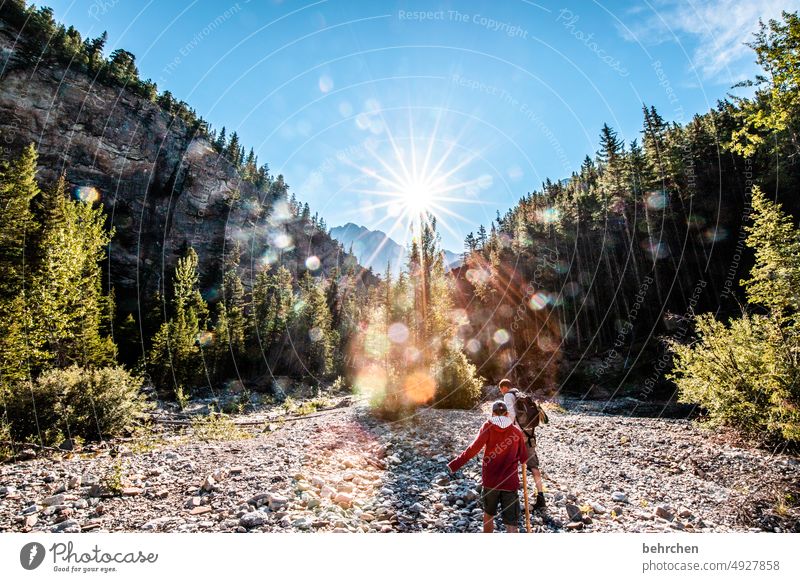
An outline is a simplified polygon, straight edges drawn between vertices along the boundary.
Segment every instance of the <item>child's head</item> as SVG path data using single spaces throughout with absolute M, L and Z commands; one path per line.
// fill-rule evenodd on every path
M 506 378 L 504 378 L 499 382 L 498 386 L 501 393 L 504 394 L 508 392 L 511 389 L 512 385 L 510 380 Z
M 503 401 L 498 400 L 493 403 L 492 408 L 492 416 L 507 416 L 508 412 L 506 405 Z

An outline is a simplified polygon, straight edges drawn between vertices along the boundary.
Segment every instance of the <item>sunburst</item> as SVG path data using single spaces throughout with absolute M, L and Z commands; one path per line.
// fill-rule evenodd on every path
M 423 224 L 435 219 L 437 224 L 457 238 L 462 238 L 450 225 L 451 220 L 470 222 L 452 209 L 455 204 L 485 204 L 485 202 L 471 198 L 458 197 L 458 192 L 479 184 L 480 178 L 465 180 L 455 179 L 457 175 L 468 171 L 468 167 L 481 153 L 472 152 L 455 162 L 451 160 L 460 140 L 443 140 L 437 136 L 439 124 L 438 119 L 432 132 L 424 138 L 415 138 L 413 124 L 409 122 L 409 135 L 401 140 L 393 135 L 386 125 L 387 141 L 390 146 L 389 155 L 383 157 L 372 148 L 367 150 L 375 163 L 374 167 L 353 165 L 360 171 L 363 180 L 371 180 L 374 188 L 355 190 L 360 193 L 381 197 L 386 200 L 359 209 L 360 212 L 378 210 L 386 213 L 374 227 L 390 222 L 388 237 L 402 238 L 402 245 L 406 244 L 415 233 L 419 233 Z M 380 251 L 386 242 L 387 238 L 366 262 L 370 262 Z M 434 160 L 434 152 L 437 147 L 445 150 Z

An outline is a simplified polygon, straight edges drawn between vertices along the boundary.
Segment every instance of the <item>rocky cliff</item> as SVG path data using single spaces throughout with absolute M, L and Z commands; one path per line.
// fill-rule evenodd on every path
M 220 264 L 234 241 L 241 241 L 244 252 L 241 263 L 246 286 L 259 266 L 280 261 L 294 271 L 303 270 L 307 256 L 316 255 L 326 273 L 346 259 L 339 244 L 308 222 L 292 216 L 286 204 L 272 192 L 259 191 L 254 185 L 241 179 L 238 170 L 212 148 L 211 143 L 154 103 L 122 88 L 96 82 L 86 74 L 55 64 L 35 66 L 18 54 L 17 33 L 0 19 L 0 144 L 4 158 L 17 154 L 24 146 L 34 141 L 39 152 L 39 181 L 50 182 L 64 171 L 71 188 L 102 200 L 116 233 L 109 248 L 108 277 L 117 294 L 120 311 L 134 311 L 155 294 L 165 279 L 170 279 L 174 263 L 190 244 L 201 258 L 201 284 L 211 296 L 219 282 Z

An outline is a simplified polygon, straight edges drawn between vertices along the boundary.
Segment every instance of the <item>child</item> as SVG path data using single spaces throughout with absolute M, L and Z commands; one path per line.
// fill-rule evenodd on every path
M 483 530 L 486 534 L 494 531 L 494 521 L 499 505 L 502 519 L 509 533 L 517 533 L 520 514 L 520 507 L 518 494 L 519 484 L 518 467 L 520 463 L 525 463 L 527 459 L 523 433 L 513 422 L 503 401 L 496 401 L 492 407 L 492 417 L 484 423 L 475 439 L 464 452 L 448 464 L 448 468 L 454 473 L 483 449 L 481 501 L 484 510 Z
M 536 441 L 535 434 L 532 430 L 530 435 L 525 434 L 524 444 L 526 449 L 527 467 L 533 476 L 537 491 L 536 501 L 533 507 L 536 510 L 544 509 L 546 505 L 544 494 L 544 489 L 539 464 L 539 460 L 536 449 Z M 516 420 L 516 405 L 517 391 L 512 388 L 511 380 L 504 379 L 499 382 L 499 389 L 503 396 L 503 400 L 509 412 L 509 417 L 513 424 Z

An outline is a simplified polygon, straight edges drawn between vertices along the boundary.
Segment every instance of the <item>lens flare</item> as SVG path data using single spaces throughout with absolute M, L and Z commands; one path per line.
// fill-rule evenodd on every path
M 663 192 L 659 191 L 652 191 L 647 196 L 646 202 L 649 208 L 653 210 L 663 210 L 667 205 L 668 199 L 667 195 Z
M 502 345 L 506 343 L 510 340 L 510 334 L 504 329 L 498 329 L 493 335 L 493 341 L 499 345 Z
M 389 339 L 394 343 L 400 344 L 405 343 L 408 339 L 409 335 L 409 331 L 407 327 L 402 323 L 398 322 L 390 325 L 387 334 Z
M 417 404 L 423 404 L 429 401 L 434 397 L 436 390 L 436 382 L 429 374 L 423 371 L 419 371 L 413 373 L 406 377 L 403 386 L 405 396 L 411 401 Z
M 309 337 L 312 342 L 317 342 L 323 339 L 324 334 L 322 330 L 318 327 L 314 327 L 309 330 Z
M 92 186 L 80 186 L 75 188 L 73 192 L 75 199 L 88 204 L 92 204 L 101 201 L 101 195 L 98 189 Z
M 321 267 L 321 263 L 320 259 L 316 256 L 312 255 L 307 258 L 305 262 L 306 268 L 312 271 L 316 271 Z
M 543 309 L 547 306 L 550 301 L 549 295 L 545 292 L 539 291 L 532 296 L 529 301 L 529 305 L 532 310 L 537 311 Z

